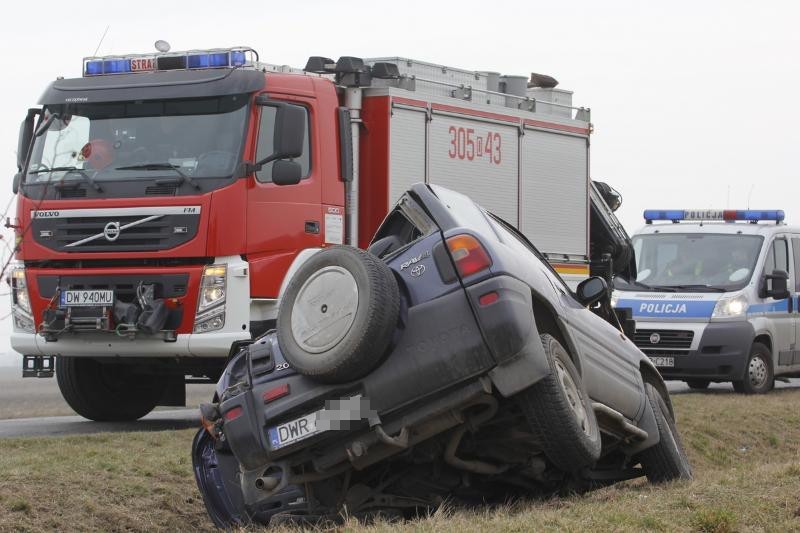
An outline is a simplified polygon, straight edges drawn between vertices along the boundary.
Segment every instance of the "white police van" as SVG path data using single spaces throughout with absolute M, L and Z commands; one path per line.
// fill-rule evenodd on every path
M 619 308 L 631 308 L 636 324 L 635 343 L 656 365 L 665 379 L 684 380 L 692 389 L 704 389 L 712 382 L 731 381 L 736 391 L 748 393 L 762 393 L 771 390 L 776 376 L 800 377 L 800 344 L 797 331 L 800 320 L 798 296 L 800 289 L 800 229 L 785 226 L 783 210 L 645 210 L 646 225 L 632 237 L 636 257 L 637 276 L 635 281 L 616 280 L 612 304 Z

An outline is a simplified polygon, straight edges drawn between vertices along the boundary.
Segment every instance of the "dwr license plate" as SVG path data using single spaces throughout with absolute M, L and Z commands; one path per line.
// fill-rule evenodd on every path
M 91 306 L 95 307 L 100 306 L 104 307 L 113 305 L 114 295 L 113 290 L 66 290 L 61 292 L 60 297 L 60 307 Z
M 650 356 L 649 358 L 653 363 L 657 367 L 674 367 L 674 357 L 662 357 Z
M 316 411 L 300 418 L 267 429 L 267 433 L 271 449 L 275 450 L 294 443 L 326 430 L 317 428 L 317 424 L 318 414 L 322 411 Z

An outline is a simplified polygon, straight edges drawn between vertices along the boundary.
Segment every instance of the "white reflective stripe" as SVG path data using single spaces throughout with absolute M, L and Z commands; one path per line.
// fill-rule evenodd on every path
M 44 210 L 31 210 L 31 218 L 38 219 L 42 219 L 78 217 L 107 217 L 111 216 L 116 217 L 130 216 L 173 215 L 199 215 L 201 211 L 201 206 L 196 205 L 192 206 L 160 206 L 146 207 L 112 208 L 72 209 Z
M 126 229 L 160 218 L 164 215 L 153 215 L 127 224 L 119 227 L 119 233 Z M 105 231 L 99 233 L 75 242 L 66 245 L 63 247 L 71 247 L 76 246 L 102 238 L 105 236 Z

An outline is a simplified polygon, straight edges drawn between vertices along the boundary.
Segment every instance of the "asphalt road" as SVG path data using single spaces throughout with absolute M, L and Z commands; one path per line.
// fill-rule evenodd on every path
M 20 380 L 26 382 L 26 392 L 18 391 L 14 394 L 8 393 L 15 390 L 10 384 L 17 382 L 17 372 L 11 373 L 0 372 L 0 401 L 5 403 L 25 400 L 28 404 L 22 404 L 16 412 L 17 418 L 0 419 L 0 438 L 9 437 L 52 437 L 66 435 L 87 435 L 93 433 L 128 431 L 162 431 L 200 427 L 199 411 L 195 408 L 184 409 L 157 410 L 134 422 L 95 422 L 76 415 L 70 416 L 32 416 L 19 419 L 20 413 L 29 412 L 33 414 L 46 405 L 57 413 L 61 412 L 59 403 L 64 403 L 54 386 L 54 380 Z M 671 394 L 735 394 L 730 383 L 712 383 L 707 391 L 699 392 L 690 391 L 683 381 L 669 381 L 667 386 Z M 189 397 L 199 398 L 203 401 L 211 396 L 211 386 L 203 385 Z M 800 389 L 800 379 L 792 379 L 787 383 L 779 381 L 774 384 L 778 389 L 792 388 Z M 33 399 L 34 406 L 29 405 Z
M 77 415 L 71 416 L 57 416 L 0 420 L 0 438 L 15 437 L 34 437 L 100 433 L 106 432 L 145 431 L 162 431 L 200 427 L 199 413 L 197 409 L 157 410 L 134 422 L 94 422 Z

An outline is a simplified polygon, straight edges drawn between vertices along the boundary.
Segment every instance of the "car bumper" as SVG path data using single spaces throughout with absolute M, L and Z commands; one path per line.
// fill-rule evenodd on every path
M 694 343 L 691 350 L 657 350 L 642 348 L 648 357 L 673 357 L 674 366 L 656 366 L 665 380 L 680 380 L 691 379 L 717 381 L 738 380 L 742 378 L 754 338 L 753 326 L 748 322 L 709 322 L 702 331 L 699 342 Z
M 195 334 L 177 334 L 174 340 L 166 341 L 160 338 L 148 338 L 141 336 L 132 341 L 111 333 L 96 333 L 84 332 L 74 335 L 66 335 L 53 342 L 47 342 L 43 336 L 31 333 L 14 332 L 11 336 L 11 345 L 14 350 L 25 355 L 51 355 L 77 357 L 212 357 L 223 358 L 227 356 L 232 345 L 236 342 L 250 339 L 249 331 L 225 331 Z

